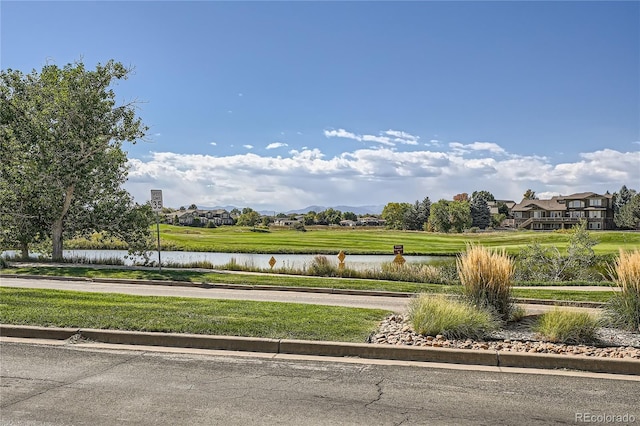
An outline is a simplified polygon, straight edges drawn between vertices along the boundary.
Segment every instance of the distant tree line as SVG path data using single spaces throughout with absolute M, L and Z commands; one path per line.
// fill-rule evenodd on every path
M 413 203 L 401 202 L 391 202 L 386 204 L 381 215 L 365 215 L 384 219 L 386 229 L 438 232 L 446 233 L 477 229 L 481 230 L 498 227 L 506 219 L 510 217 L 509 209 L 504 202 L 497 201 L 492 193 L 485 190 L 473 192 L 470 197 L 467 192 L 453 195 L 452 200 L 441 199 L 433 204 L 428 196 Z M 323 225 L 337 225 L 344 220 L 358 221 L 359 216 L 352 212 L 344 212 L 331 208 L 319 212 L 311 211 L 304 214 L 290 214 L 280 213 L 272 215 L 262 215 L 248 206 L 241 210 L 235 207 L 230 213 L 237 226 L 267 226 L 279 219 L 300 220 L 302 226 Z M 624 184 L 620 191 L 613 193 L 614 221 L 619 229 L 636 229 L 640 220 L 640 196 L 635 189 L 628 189 Z M 523 199 L 538 199 L 535 191 L 527 189 L 523 195 Z M 495 203 L 497 213 L 491 213 L 489 202 Z M 196 204 L 190 204 L 189 210 L 197 209 Z M 172 209 L 166 209 L 165 213 L 176 211 Z M 200 226 L 200 222 L 195 222 L 193 226 Z M 178 209 L 185 211 L 185 206 Z

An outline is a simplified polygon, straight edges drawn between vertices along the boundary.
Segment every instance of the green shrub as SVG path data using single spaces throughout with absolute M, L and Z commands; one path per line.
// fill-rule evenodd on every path
M 481 246 L 469 245 L 465 253 L 459 256 L 457 260 L 458 275 L 463 286 L 463 293 L 471 303 L 479 307 L 492 309 L 498 317 L 504 320 L 508 320 L 514 305 L 511 294 L 514 272 L 513 261 L 503 252 L 496 252 Z
M 633 252 L 626 252 L 621 250 L 618 258 L 610 269 L 611 278 L 619 290 L 610 300 L 606 306 L 607 318 L 610 324 L 614 326 L 636 331 L 640 331 L 640 249 Z
M 534 331 L 538 333 L 546 340 L 553 342 L 572 344 L 581 344 L 592 343 L 597 340 L 597 330 L 600 324 L 599 320 L 593 315 L 586 312 L 577 312 L 555 309 L 541 315 L 534 327 Z
M 7 268 L 8 268 L 8 263 L 6 259 L 4 257 L 0 257 L 0 269 Z
M 465 339 L 463 338 L 481 339 L 499 328 L 499 324 L 490 311 L 473 306 L 466 302 L 447 298 L 441 295 L 437 296 L 431 296 L 423 294 L 411 300 L 409 304 L 409 320 L 416 332 L 425 335 L 436 335 L 440 334 L 448 338 Z

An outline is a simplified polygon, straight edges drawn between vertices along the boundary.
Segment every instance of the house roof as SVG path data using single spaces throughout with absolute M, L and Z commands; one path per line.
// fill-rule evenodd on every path
M 515 205 L 512 209 L 512 211 L 520 211 L 541 210 L 539 209 L 550 211 L 562 211 L 566 210 L 566 205 L 558 203 L 558 201 L 554 199 L 544 200 L 532 199 L 525 199 L 520 203 Z
M 565 202 L 567 200 L 595 198 L 600 198 L 602 197 L 609 198 L 613 197 L 609 194 L 602 195 L 591 192 L 584 192 L 582 193 L 577 193 L 565 196 L 554 196 L 550 199 L 541 200 L 537 199 L 529 200 L 531 199 L 524 199 L 518 204 L 513 207 L 511 211 L 525 211 L 542 209 L 548 211 L 567 210 Z

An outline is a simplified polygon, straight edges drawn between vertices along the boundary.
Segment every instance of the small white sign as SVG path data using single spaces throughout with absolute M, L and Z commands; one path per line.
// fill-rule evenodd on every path
M 161 211 L 163 207 L 162 190 L 151 190 L 151 206 L 153 211 L 155 212 L 159 212 Z

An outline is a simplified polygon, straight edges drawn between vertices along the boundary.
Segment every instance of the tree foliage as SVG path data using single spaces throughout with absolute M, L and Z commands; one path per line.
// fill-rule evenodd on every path
M 252 209 L 247 207 L 242 210 L 242 213 L 237 219 L 236 225 L 240 226 L 255 226 L 261 223 L 261 215 L 256 211 Z
M 446 233 L 451 229 L 451 223 L 449 219 L 449 206 L 450 202 L 446 200 L 442 199 L 437 202 L 431 205 L 429 218 L 428 221 L 428 227 L 429 231 Z
M 406 211 L 404 221 L 405 223 L 404 228 L 410 230 L 425 230 L 430 214 L 431 202 L 428 196 L 421 201 L 416 200 L 414 204 Z
M 472 197 L 472 200 L 469 204 L 470 208 L 470 212 L 472 220 L 471 227 L 477 227 L 483 229 L 487 228 L 491 223 L 491 218 L 490 209 L 485 199 L 481 197 Z
M 149 226 L 153 219 L 150 208 L 136 205 L 130 195 L 120 188 L 127 178 L 126 154 L 122 149 L 122 142 L 134 142 L 144 136 L 147 129 L 136 115 L 134 103 L 116 106 L 115 94 L 111 86 L 116 81 L 126 79 L 131 71 L 118 62 L 110 61 L 92 71 L 86 69 L 82 62 L 69 64 L 62 68 L 52 65 L 45 66 L 40 73 L 34 70 L 29 74 L 10 69 L 0 72 L 1 125 L 0 130 L 2 161 L 0 180 L 1 229 L 8 230 L 0 235 L 5 245 L 17 244 L 28 251 L 28 246 L 45 239 L 51 239 L 53 260 L 62 260 L 63 239 L 80 233 L 99 232 L 115 235 L 134 245 L 143 245 L 150 236 Z
M 471 226 L 472 222 L 471 212 L 470 207 L 470 203 L 467 201 L 454 201 L 448 205 L 449 216 L 449 220 L 451 224 L 451 229 L 456 232 L 460 233 Z
M 523 195 L 523 199 L 530 200 L 538 199 L 537 198 L 535 191 L 528 189 L 527 189 L 525 193 Z
M 385 205 L 382 212 L 382 217 L 386 222 L 386 227 L 389 229 L 393 229 L 400 230 L 405 229 L 405 218 L 406 214 L 411 208 L 411 204 L 407 203 L 402 203 L 392 202 Z
M 495 201 L 495 199 L 494 195 L 490 192 L 485 190 L 480 190 L 482 191 L 474 191 L 471 196 L 471 201 L 479 200 L 482 199 L 486 201 L 487 202 L 491 201 Z
M 620 210 L 615 214 L 614 219 L 616 226 L 623 229 L 637 229 L 640 225 L 640 194 L 636 194 L 631 197 L 629 201 L 620 207 Z
M 528 245 L 519 252 L 518 276 L 522 280 L 536 280 L 569 281 L 577 279 L 588 279 L 588 269 L 595 261 L 595 254 L 592 247 L 599 242 L 589 234 L 586 228 L 586 221 L 583 221 L 571 228 L 568 247 L 565 255 L 555 246 L 546 247 L 537 242 Z

